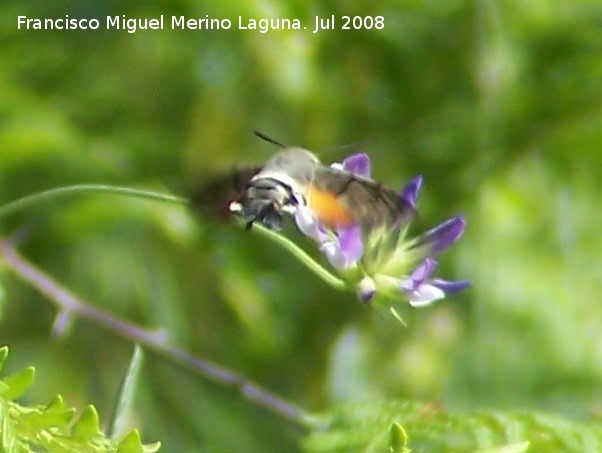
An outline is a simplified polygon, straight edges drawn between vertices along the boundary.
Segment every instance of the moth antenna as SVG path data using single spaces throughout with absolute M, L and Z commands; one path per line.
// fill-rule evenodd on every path
M 280 147 L 281 148 L 285 148 L 287 147 L 283 144 L 272 138 L 260 131 L 256 130 L 254 130 L 254 135 L 263 140 L 267 142 L 275 145 Z

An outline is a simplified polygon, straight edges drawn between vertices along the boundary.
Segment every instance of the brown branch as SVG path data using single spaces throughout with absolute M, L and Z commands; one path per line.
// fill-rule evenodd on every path
M 16 275 L 36 289 L 59 309 L 58 317 L 65 319 L 71 315 L 75 315 L 92 323 L 102 327 L 121 337 L 143 346 L 174 362 L 176 362 L 221 385 L 237 388 L 244 397 L 274 413 L 304 426 L 316 427 L 317 420 L 294 405 L 286 401 L 233 371 L 194 355 L 169 343 L 167 334 L 163 331 L 151 331 L 103 311 L 78 297 L 21 256 L 15 248 L 12 240 L 0 240 L 0 257 L 4 258 L 5 263 Z

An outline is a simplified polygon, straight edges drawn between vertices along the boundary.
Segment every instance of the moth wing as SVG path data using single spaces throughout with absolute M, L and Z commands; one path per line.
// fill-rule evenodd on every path
M 194 207 L 203 214 L 211 218 L 223 221 L 228 220 L 232 215 L 229 208 L 231 202 L 239 199 L 242 193 L 246 190 L 254 176 L 260 171 L 262 167 L 248 167 L 246 168 L 240 168 L 214 177 L 203 184 L 194 192 L 191 198 L 191 202 Z
M 336 201 L 339 209 L 343 209 L 351 223 L 364 225 L 372 227 L 387 225 L 391 226 L 402 217 L 412 212 L 411 206 L 396 191 L 386 187 L 371 179 L 361 177 L 340 169 L 325 166 L 316 169 L 311 185 L 319 192 L 330 194 Z

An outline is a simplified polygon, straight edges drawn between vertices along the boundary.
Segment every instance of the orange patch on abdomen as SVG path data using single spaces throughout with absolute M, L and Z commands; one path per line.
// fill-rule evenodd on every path
M 323 191 L 310 185 L 307 191 L 306 197 L 308 206 L 314 213 L 319 221 L 323 224 L 329 227 L 339 227 L 352 225 L 353 221 L 349 212 L 346 208 L 336 196 L 328 192 Z

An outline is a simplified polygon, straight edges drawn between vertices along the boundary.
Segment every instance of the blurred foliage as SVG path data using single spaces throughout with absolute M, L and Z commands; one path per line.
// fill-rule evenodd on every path
M 275 149 L 251 136 L 256 127 L 284 143 L 305 146 L 331 162 L 360 147 L 371 155 L 376 179 L 398 187 L 418 172 L 425 175 L 415 233 L 459 212 L 469 221 L 465 237 L 441 260 L 440 273 L 450 278 L 471 278 L 475 288 L 429 309 L 403 312 L 408 328 L 327 287 L 273 244 L 237 227 L 199 217 L 182 207 L 120 197 L 84 195 L 42 205 L 1 220 L 0 235 L 23 231 L 22 253 L 72 290 L 106 310 L 149 327 L 164 327 L 178 345 L 236 370 L 291 401 L 314 411 L 327 411 L 333 404 L 390 399 L 433 401 L 454 412 L 482 409 L 537 409 L 579 419 L 599 418 L 602 405 L 602 306 L 599 302 L 602 244 L 600 235 L 602 114 L 602 7 L 595 0 L 376 1 L 350 5 L 333 1 L 153 2 L 4 0 L 0 12 L 0 204 L 42 189 L 88 182 L 125 185 L 186 195 L 216 173 L 263 161 Z M 162 440 L 165 451 L 298 451 L 304 432 L 227 390 L 150 355 L 140 371 L 132 423 L 150 438 Z M 110 419 L 133 346 L 77 319 L 61 338 L 49 337 L 55 313 L 44 300 L 0 267 L 0 342 L 11 345 L 15 370 L 34 363 L 42 378 L 23 401 L 49 400 L 59 391 L 80 408 L 92 401 L 104 419 Z M 274 31 L 266 33 L 232 30 L 78 31 L 17 30 L 17 17 L 65 17 L 125 16 L 139 18 L 176 15 L 225 18 L 296 17 L 312 28 L 314 16 L 384 15 L 384 30 Z M 402 423 L 412 448 L 412 426 Z M 394 416 L 381 428 L 385 441 Z
M 75 409 L 65 407 L 63 399 L 60 395 L 55 396 L 47 406 L 23 406 L 13 401 L 32 385 L 34 376 L 34 367 L 29 367 L 0 380 L 0 447 L 3 452 L 14 453 L 44 452 L 55 453 L 152 453 L 158 451 L 160 445 L 156 443 L 152 445 L 141 445 L 139 433 L 135 431 L 126 434 L 119 443 L 106 437 L 99 429 L 98 414 L 94 406 L 88 405 L 77 418 Z M 3 365 L 8 355 L 8 348 L 4 345 L 0 350 L 0 369 Z
M 452 414 L 435 405 L 395 401 L 372 401 L 368 403 L 345 405 L 332 409 L 329 414 L 330 429 L 326 432 L 315 431 L 303 442 L 307 452 L 376 452 L 393 451 L 393 432 L 400 438 L 396 440 L 397 450 L 415 453 L 478 452 L 483 453 L 518 453 L 522 452 L 573 453 L 602 451 L 602 429 L 598 423 L 585 423 L 531 411 L 502 411 L 482 410 L 469 413 Z M 403 436 L 407 430 L 407 439 Z

